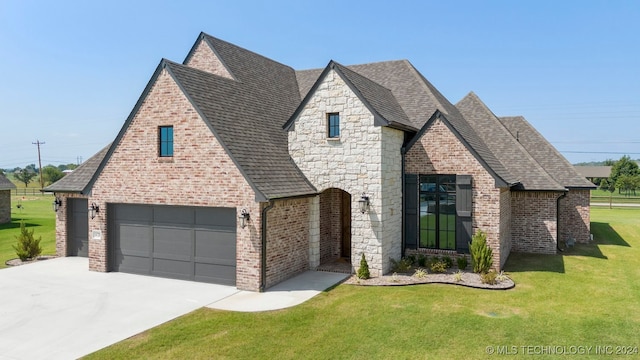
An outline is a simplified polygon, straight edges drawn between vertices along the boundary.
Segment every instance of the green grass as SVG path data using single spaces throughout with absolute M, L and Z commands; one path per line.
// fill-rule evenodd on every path
M 633 203 L 640 204 L 640 191 L 635 191 L 639 196 L 627 196 L 623 194 L 618 194 L 617 190 L 613 193 L 612 193 L 598 189 L 594 190 L 591 190 L 591 203 L 609 203 L 610 199 L 612 203 Z
M 37 195 L 35 196 L 12 196 L 12 223 L 0 224 L 0 269 L 6 267 L 5 263 L 6 261 L 17 257 L 15 251 L 12 246 L 17 242 L 16 237 L 20 232 L 20 221 L 24 219 L 27 228 L 35 229 L 34 235 L 36 239 L 41 236 L 41 245 L 43 249 L 42 255 L 55 254 L 55 214 L 52 208 L 53 195 Z
M 594 244 L 578 245 L 561 255 L 534 255 L 512 254 L 505 268 L 517 284 L 514 289 L 506 291 L 492 291 L 437 284 L 400 287 L 363 287 L 340 285 L 295 308 L 263 313 L 241 313 L 201 309 L 90 355 L 88 359 L 172 359 L 177 358 L 210 359 L 266 358 L 285 359 L 406 359 L 410 358 L 461 359 L 487 358 L 486 346 L 516 346 L 522 355 L 522 346 L 612 346 L 621 345 L 640 346 L 640 254 L 640 209 L 609 209 L 593 208 L 592 213 L 592 229 L 596 240 Z

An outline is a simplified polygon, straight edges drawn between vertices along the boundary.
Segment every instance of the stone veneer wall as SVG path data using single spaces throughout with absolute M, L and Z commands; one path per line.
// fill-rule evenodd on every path
M 581 243 L 587 243 L 590 239 L 590 190 L 586 189 L 570 189 L 566 196 L 560 202 L 560 222 L 559 226 L 560 232 L 560 241 L 565 241 L 570 238 L 572 238 Z
M 487 242 L 493 251 L 494 267 L 502 266 L 506 260 L 500 244 L 506 242 L 510 235 L 500 233 L 507 230 L 500 218 L 505 208 L 502 201 L 501 189 L 495 186 L 495 180 L 442 121 L 437 119 L 429 127 L 422 136 L 405 155 L 405 172 L 409 174 L 445 174 L 472 175 L 473 203 L 472 223 L 473 231 L 481 230 L 487 233 Z
M 278 200 L 274 202 L 274 207 L 267 211 L 267 250 L 266 254 L 267 260 L 266 286 L 267 288 L 309 269 L 309 246 L 308 242 L 309 234 L 309 228 L 308 224 L 310 205 L 310 198 L 300 198 L 288 200 Z
M 244 207 L 251 213 L 251 220 L 246 228 L 237 227 L 237 243 L 236 284 L 239 289 L 257 291 L 260 285 L 261 253 L 261 211 L 263 204 L 255 202 L 255 193 L 207 126 L 166 70 L 163 70 L 148 94 L 94 185 L 89 201 L 98 203 L 102 212 L 94 219 L 89 221 L 89 231 L 99 230 L 103 233 L 101 241 L 89 240 L 90 269 L 98 271 L 108 271 L 107 244 L 110 238 L 107 227 L 107 203 L 126 203 L 237 208 L 238 215 Z M 174 156 L 169 158 L 158 157 L 158 126 L 174 126 Z
M 517 252 L 551 254 L 555 254 L 557 247 L 557 226 L 556 211 L 557 205 L 556 200 L 562 194 L 558 192 L 530 191 L 511 191 L 511 198 L 512 220 L 512 251 Z
M 311 183 L 321 192 L 330 188 L 338 188 L 351 194 L 352 239 L 351 264 L 357 265 L 363 252 L 367 258 L 372 275 L 376 276 L 388 271 L 388 257 L 399 257 L 401 238 L 401 215 L 400 196 L 395 200 L 386 199 L 401 194 L 401 177 L 399 156 L 402 143 L 402 132 L 389 128 L 374 126 L 373 116 L 335 71 L 331 70 L 298 116 L 288 135 L 289 154 Z M 340 112 L 340 139 L 327 139 L 327 113 Z M 365 214 L 359 212 L 358 201 L 363 191 L 370 197 L 370 212 Z M 317 235 L 314 230 L 310 237 L 310 253 L 319 253 Z M 310 219 L 310 226 L 320 228 L 319 215 L 317 219 Z M 320 260 L 312 257 L 309 263 L 314 264 Z
M 203 40 L 201 40 L 192 54 L 187 61 L 185 65 L 226 78 L 232 79 L 234 78 L 219 58 L 215 54 L 209 45 Z
M 89 198 L 85 195 L 72 193 L 57 193 L 53 194 L 60 199 L 62 203 L 61 207 L 56 213 L 56 255 L 60 257 L 67 256 L 67 240 L 68 242 L 67 233 L 67 222 L 69 210 L 69 198 Z M 87 235 L 89 240 L 91 241 L 89 235 Z
M 0 190 L 0 224 L 11 222 L 11 190 Z

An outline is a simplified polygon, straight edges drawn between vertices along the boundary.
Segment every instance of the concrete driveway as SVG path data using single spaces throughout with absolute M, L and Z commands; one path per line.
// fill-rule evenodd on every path
M 88 271 L 88 260 L 84 258 L 69 257 L 48 260 L 22 266 L 0 270 L 0 359 L 74 359 L 93 352 L 211 303 L 217 302 L 239 292 L 235 287 L 117 273 L 101 273 Z

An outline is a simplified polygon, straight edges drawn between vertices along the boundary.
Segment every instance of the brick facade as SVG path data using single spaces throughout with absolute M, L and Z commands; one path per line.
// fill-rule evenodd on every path
M 511 223 L 512 231 L 512 251 L 517 252 L 549 254 L 555 254 L 557 249 L 557 199 L 563 193 L 555 192 L 531 191 L 511 191 L 511 203 L 512 219 Z
M 269 287 L 309 269 L 309 247 L 308 243 L 309 233 L 310 198 L 300 198 L 288 200 L 276 200 L 273 207 L 267 213 L 267 246 L 266 256 L 267 260 L 266 287 Z
M 512 248 L 512 241 L 511 218 L 512 215 L 511 210 L 511 193 L 509 189 L 503 188 L 500 193 L 500 269 L 504 266 Z
M 570 189 L 566 196 L 560 200 L 560 242 L 565 241 L 570 238 L 572 238 L 581 243 L 587 243 L 590 239 L 590 190 L 586 189 Z
M 0 224 L 11 222 L 11 190 L 0 190 Z
M 209 45 L 204 41 L 200 41 L 187 61 L 185 65 L 207 72 L 226 78 L 233 79 L 233 77 L 221 60 L 217 57 Z
M 89 231 L 100 230 L 102 234 L 102 241 L 89 240 L 90 270 L 108 271 L 107 244 L 110 238 L 107 226 L 107 203 L 154 204 L 237 208 L 238 215 L 243 207 L 251 213 L 251 219 L 246 229 L 237 228 L 237 250 L 236 276 L 238 289 L 259 290 L 261 262 L 261 204 L 255 202 L 254 192 L 226 152 L 165 69 L 163 70 L 135 115 L 115 150 L 94 184 L 89 202 L 95 202 L 102 210 L 95 219 L 89 221 Z M 158 154 L 158 126 L 174 126 L 174 157 L 161 159 Z
M 487 242 L 493 251 L 494 267 L 503 267 L 509 252 L 503 252 L 501 244 L 509 243 L 510 234 L 506 233 L 509 229 L 501 215 L 509 209 L 505 203 L 507 197 L 501 189 L 495 186 L 495 179 L 487 171 L 442 121 L 437 119 L 426 130 L 421 137 L 405 155 L 405 172 L 409 174 L 444 174 L 471 175 L 473 196 L 472 228 L 474 234 L 478 229 L 487 233 Z
M 330 188 L 340 189 L 351 194 L 351 263 L 357 265 L 363 252 L 366 256 L 372 275 L 377 276 L 389 270 L 389 257 L 398 259 L 400 255 L 402 225 L 401 202 L 401 170 L 400 151 L 405 134 L 401 131 L 386 127 L 375 126 L 373 116 L 364 104 L 335 71 L 330 70 L 298 116 L 288 135 L 289 154 L 310 182 L 321 192 Z M 327 139 L 327 113 L 340 113 L 340 138 L 336 139 Z M 371 205 L 369 213 L 363 214 L 358 210 L 358 201 L 363 192 L 369 196 Z M 320 244 L 321 231 L 310 233 L 310 253 L 321 255 L 315 244 Z M 320 219 L 314 219 L 310 225 L 320 227 Z M 317 263 L 319 259 L 310 258 L 311 263 Z M 322 208 L 321 199 L 318 205 Z

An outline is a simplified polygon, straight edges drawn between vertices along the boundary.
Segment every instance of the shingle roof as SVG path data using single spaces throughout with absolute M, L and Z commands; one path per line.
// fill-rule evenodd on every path
M 287 133 L 281 128 L 299 104 L 300 100 L 294 69 L 221 40 L 205 35 L 206 39 L 215 49 L 237 81 L 224 78 L 205 72 L 165 60 L 166 66 L 190 99 L 209 123 L 215 134 L 253 186 L 267 199 L 313 194 L 317 191 L 304 176 L 289 156 Z
M 83 193 L 87 187 L 107 153 L 111 145 L 108 145 L 97 153 L 87 160 L 72 172 L 56 182 L 44 188 L 44 191 L 53 192 L 74 192 Z
M 11 181 L 2 174 L 0 174 L 0 190 L 9 190 L 14 189 L 17 187 Z
M 611 173 L 612 166 L 588 166 L 574 165 L 574 169 L 582 176 L 588 178 L 608 178 Z
M 524 190 L 564 190 L 564 186 L 556 181 L 527 151 L 511 134 L 498 119 L 474 93 L 470 93 L 455 105 L 478 134 L 482 137 L 489 148 L 497 158 L 518 180 L 520 184 L 518 187 Z
M 373 109 L 376 112 L 388 122 L 390 126 L 397 125 L 411 129 L 417 130 L 414 124 L 410 121 L 408 117 L 401 107 L 398 101 L 390 90 L 370 79 L 346 67 L 334 62 L 336 69 L 347 78 L 347 79 L 356 89 Z
M 510 133 L 545 170 L 559 183 L 568 188 L 596 188 L 593 184 L 578 173 L 570 162 L 563 156 L 534 128 L 520 115 L 515 117 L 502 117 L 498 119 Z

